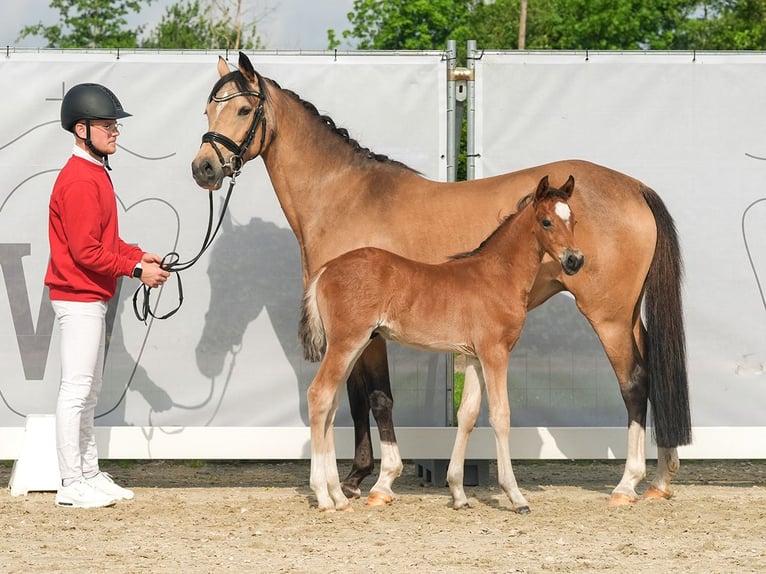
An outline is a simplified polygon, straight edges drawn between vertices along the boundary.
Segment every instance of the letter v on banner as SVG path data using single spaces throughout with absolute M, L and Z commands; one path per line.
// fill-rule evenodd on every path
M 8 297 L 17 341 L 26 380 L 43 380 L 55 317 L 46 289 L 42 292 L 36 330 L 33 324 L 27 284 L 23 270 L 22 258 L 31 254 L 31 244 L 0 244 L 0 263 Z
M 43 290 L 40 302 L 36 329 L 33 323 L 28 288 L 23 269 L 22 258 L 31 254 L 31 244 L 0 244 L 0 266 L 4 279 L 21 360 L 26 380 L 43 380 L 49 352 L 55 318 L 55 314 L 50 301 L 47 288 Z M 112 330 L 114 325 L 122 281 L 119 280 L 116 295 L 109 303 L 106 320 L 106 329 L 107 353 Z

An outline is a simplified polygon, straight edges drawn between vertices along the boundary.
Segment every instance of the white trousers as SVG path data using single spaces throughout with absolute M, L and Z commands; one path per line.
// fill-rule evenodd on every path
M 61 330 L 60 358 L 61 364 L 61 379 L 56 408 L 56 439 L 59 468 L 63 486 L 85 477 L 91 477 L 99 472 L 98 457 L 94 429 L 95 410 L 102 384 L 102 375 L 104 363 L 106 302 L 87 302 L 51 301 Z

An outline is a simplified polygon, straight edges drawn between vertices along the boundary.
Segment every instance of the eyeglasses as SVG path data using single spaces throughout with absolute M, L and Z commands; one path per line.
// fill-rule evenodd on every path
M 120 132 L 123 127 L 121 123 L 118 123 L 114 123 L 106 124 L 107 125 L 101 124 L 90 124 L 94 127 L 102 128 L 106 133 L 116 133 Z

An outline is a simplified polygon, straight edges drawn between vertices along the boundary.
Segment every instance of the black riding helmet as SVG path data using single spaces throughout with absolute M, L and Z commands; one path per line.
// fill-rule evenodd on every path
M 85 143 L 96 155 L 103 155 L 91 144 L 90 133 L 90 120 L 103 119 L 110 119 L 115 120 L 131 116 L 131 114 L 126 112 L 118 99 L 111 90 L 102 85 L 93 83 L 84 83 L 73 86 L 64 96 L 61 107 L 61 124 L 64 129 L 73 133 L 75 124 L 85 119 L 87 131 Z M 103 156 L 104 162 L 107 168 L 109 167 L 107 157 Z

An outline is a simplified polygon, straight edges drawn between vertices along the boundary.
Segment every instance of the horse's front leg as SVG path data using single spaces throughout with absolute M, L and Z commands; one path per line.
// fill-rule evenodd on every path
M 359 496 L 361 480 L 371 473 L 373 468 L 373 461 L 368 412 L 367 408 L 371 409 L 379 431 L 381 447 L 381 461 L 379 478 L 370 491 L 367 501 L 367 505 L 385 505 L 391 503 L 395 497 L 392 487 L 394 480 L 401 475 L 403 464 L 396 439 L 392 416 L 393 404 L 389 374 L 385 338 L 377 336 L 371 341 L 355 364 L 349 383 L 354 379 L 354 391 L 349 393 L 352 415 L 354 419 L 356 446 L 355 455 L 351 471 L 344 482 L 344 492 L 353 496 Z M 361 396 L 362 381 L 366 391 L 366 396 Z
M 334 435 L 334 420 L 338 402 L 338 389 L 345 373 L 342 363 L 329 350 L 307 392 L 311 435 L 311 455 L 310 486 L 316 495 L 319 509 L 325 511 L 343 510 L 350 509 L 350 503 L 341 488 L 336 459 Z
M 370 408 L 368 394 L 360 358 L 347 381 L 347 391 L 351 415 L 353 420 L 354 427 L 355 447 L 351 470 L 343 482 L 342 487 L 346 496 L 350 498 L 359 498 L 361 494 L 360 483 L 371 474 L 374 468 L 374 462 L 370 430 Z
M 479 414 L 484 387 L 484 380 L 478 360 L 474 357 L 466 357 L 465 377 L 462 395 L 457 415 L 458 427 L 447 473 L 447 480 L 453 500 L 453 508 L 458 509 L 470 507 L 464 489 L 464 465 L 468 441 Z
M 489 420 L 494 432 L 496 441 L 498 476 L 498 483 L 513 505 L 514 511 L 520 514 L 525 514 L 530 512 L 529 504 L 518 487 L 512 467 L 509 442 L 510 438 L 510 409 L 508 397 L 507 380 L 508 351 L 503 346 L 499 346 L 482 357 L 482 368 L 484 372 L 487 391 L 489 414 Z

